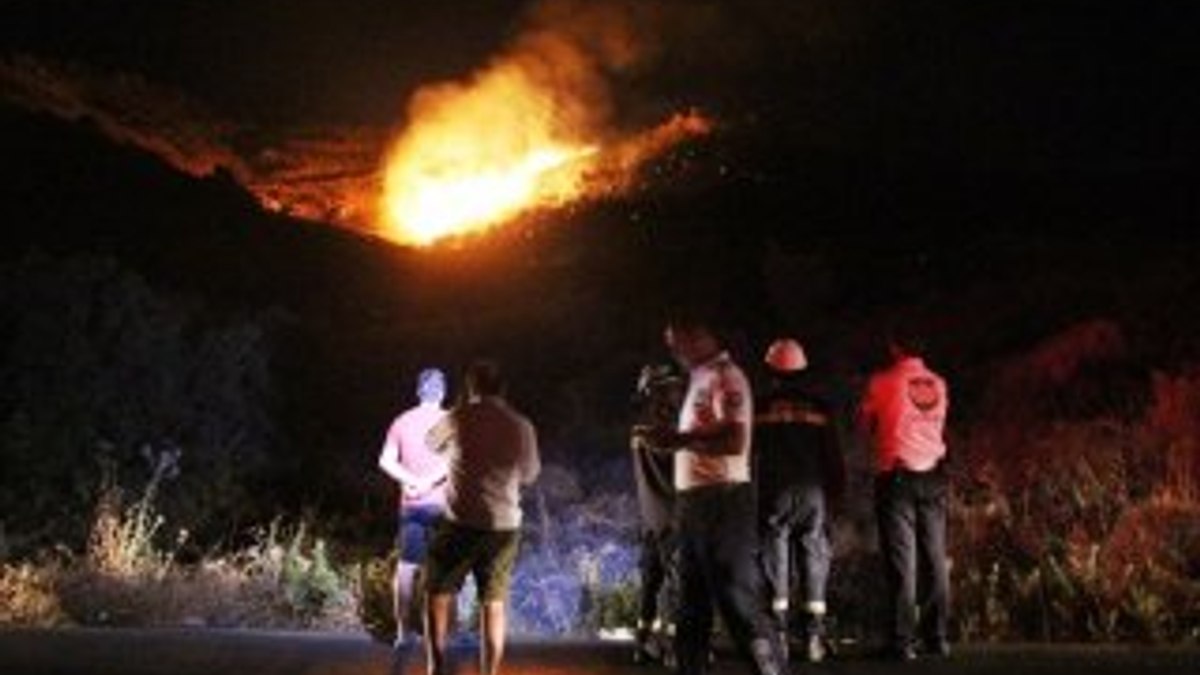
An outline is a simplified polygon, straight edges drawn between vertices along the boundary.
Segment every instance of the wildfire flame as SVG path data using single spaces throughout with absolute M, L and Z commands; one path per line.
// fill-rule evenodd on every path
M 692 10 L 668 11 L 665 4 L 635 0 L 536 0 L 530 4 L 520 32 L 497 57 L 467 80 L 424 87 L 409 102 L 404 131 L 397 137 L 379 126 L 261 127 L 245 120 L 226 119 L 189 98 L 184 92 L 133 73 L 99 70 L 24 56 L 0 58 L 0 100 L 72 120 L 87 117 L 110 139 L 151 152 L 182 172 L 203 177 L 218 172 L 244 186 L 266 209 L 417 245 L 490 229 L 532 211 L 612 194 L 636 185 L 644 165 L 688 137 L 709 133 L 713 124 L 699 112 L 680 112 L 657 124 L 633 123 L 618 113 L 608 86 L 626 73 L 641 73 L 672 40 L 662 30 L 692 16 Z M 635 95 L 623 100 L 641 112 L 647 102 Z
M 604 75 L 614 67 L 603 60 L 628 61 L 633 52 L 627 41 L 609 39 L 617 32 L 611 30 L 599 47 L 612 53 L 596 56 L 597 46 L 580 45 L 579 34 L 564 37 L 560 31 L 543 30 L 520 41 L 515 48 L 465 83 L 446 83 L 423 88 L 410 101 L 408 125 L 386 153 L 378 227 L 384 236 L 406 244 L 425 246 L 445 238 L 486 231 L 531 210 L 556 207 L 628 187 L 641 164 L 684 138 L 709 132 L 712 124 L 697 112 L 682 113 L 647 131 L 621 134 L 606 129 L 608 109 Z
M 553 100 L 518 70 L 506 69 L 491 72 L 467 89 L 449 85 L 422 92 L 414 102 L 415 119 L 390 152 L 384 181 L 384 213 L 389 233 L 407 243 L 423 245 L 447 236 L 483 230 L 536 204 L 549 205 L 575 199 L 581 188 L 582 172 L 598 148 L 565 129 L 556 128 Z

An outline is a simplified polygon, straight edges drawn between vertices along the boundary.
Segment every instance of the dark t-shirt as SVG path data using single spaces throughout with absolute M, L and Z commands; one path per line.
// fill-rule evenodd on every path
M 755 477 L 760 503 L 767 503 L 785 490 L 797 487 L 819 487 L 829 491 L 839 491 L 844 474 L 836 424 L 832 408 L 819 393 L 801 380 L 778 381 L 757 404 L 753 441 Z

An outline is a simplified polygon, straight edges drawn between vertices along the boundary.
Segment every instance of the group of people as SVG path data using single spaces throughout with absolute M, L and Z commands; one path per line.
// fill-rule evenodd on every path
M 718 611 L 732 639 L 760 675 L 783 672 L 794 639 L 802 646 L 801 659 L 817 663 L 828 656 L 826 588 L 831 568 L 830 511 L 845 489 L 845 471 L 834 408 L 806 375 L 809 360 L 796 340 L 783 337 L 771 343 L 763 359 L 768 378 L 758 398 L 711 325 L 695 317 L 673 320 L 664 337 L 684 376 L 665 364 L 646 366 L 639 377 L 631 447 L 641 515 L 642 579 L 635 659 L 673 664 L 684 675 L 703 673 L 709 660 L 713 613 Z M 872 447 L 876 458 L 875 507 L 890 608 L 885 656 L 902 660 L 950 653 L 947 639 L 948 581 L 945 554 L 946 488 L 944 426 L 949 405 L 946 381 L 926 366 L 913 339 L 896 334 L 889 339 L 889 364 L 871 376 L 858 406 L 858 426 Z
M 517 557 L 521 522 L 520 487 L 534 482 L 541 468 L 534 425 L 505 400 L 505 380 L 497 363 L 481 359 L 466 369 L 462 399 L 448 411 L 441 407 L 446 393 L 446 376 L 436 368 L 420 372 L 417 385 L 418 405 L 397 417 L 389 428 L 378 465 L 401 486 L 398 543 L 400 551 L 393 584 L 397 647 L 410 643 L 409 625 L 418 572 L 424 594 L 422 613 L 428 670 L 433 675 L 449 673 L 447 654 L 457 596 L 468 576 L 473 578 L 479 600 L 480 673 L 488 675 L 499 673 L 505 645 L 508 589 Z
M 711 659 L 714 612 L 719 614 L 731 639 L 759 675 L 786 674 L 790 637 L 799 637 L 806 661 L 820 661 L 827 655 L 825 593 L 832 557 L 828 516 L 845 483 L 834 410 L 806 379 L 807 357 L 797 341 L 784 338 L 770 344 L 764 359 L 770 377 L 756 400 L 748 377 L 731 356 L 714 326 L 699 316 L 679 316 L 667 323 L 664 342 L 683 373 L 669 365 L 649 366 L 641 372 L 632 442 L 636 489 L 641 510 L 642 582 L 635 657 L 669 664 L 682 675 L 705 674 Z M 400 485 L 399 559 L 393 581 L 398 645 L 409 643 L 413 598 L 418 587 L 424 590 L 421 615 L 430 675 L 447 673 L 447 642 L 457 595 L 468 575 L 473 575 L 480 601 L 480 672 L 489 675 L 499 672 L 504 649 L 508 589 L 516 559 L 521 518 L 519 489 L 535 480 L 541 467 L 534 426 L 504 399 L 504 380 L 495 362 L 478 361 L 466 369 L 462 400 L 445 411 L 446 379 L 438 369 L 422 371 L 417 384 L 418 405 L 395 418 L 378 459 L 380 467 Z M 875 504 L 890 607 L 888 655 L 901 659 L 947 654 L 948 577 L 945 556 L 946 487 L 943 430 L 949 404 L 945 381 L 925 365 L 916 346 L 898 337 L 890 342 L 891 364 L 871 376 L 859 407 L 859 423 L 876 456 Z M 793 586 L 800 588 L 802 601 L 793 607 Z

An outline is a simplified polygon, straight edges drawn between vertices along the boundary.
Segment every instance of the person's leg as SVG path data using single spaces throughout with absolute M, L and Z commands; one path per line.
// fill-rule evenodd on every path
M 396 639 L 398 645 L 405 641 L 407 623 L 409 619 L 417 567 L 401 558 L 397 562 L 393 578 L 393 609 L 396 626 Z
M 652 531 L 643 531 L 640 540 L 640 568 L 642 584 L 640 591 L 638 620 L 636 632 L 635 660 L 656 660 L 652 638 L 659 619 L 659 597 L 665 580 L 666 570 L 660 548 L 659 533 Z
M 481 675 L 498 675 L 503 658 L 506 632 L 506 603 L 501 600 L 483 602 L 480 611 L 480 633 L 481 637 L 480 658 L 480 669 Z
M 473 546 L 473 533 L 449 521 L 444 520 L 434 525 L 425 561 L 423 577 L 426 660 L 429 675 L 446 675 L 450 669 L 447 659 L 447 649 L 458 592 L 470 568 Z
M 921 573 L 920 634 L 927 651 L 937 655 L 948 655 L 947 627 L 949 603 L 949 584 L 946 551 L 947 487 L 944 475 L 939 471 L 923 477 L 922 494 L 917 506 L 918 522 L 918 549 Z
M 796 517 L 793 501 L 789 494 L 782 494 L 773 499 L 771 504 L 761 505 L 769 511 L 762 515 L 762 571 L 772 615 L 775 619 L 778 631 L 786 631 L 790 605 L 791 551 L 791 538 Z
M 675 656 L 679 675 L 702 675 L 707 671 L 712 625 L 712 607 L 703 550 L 706 545 L 704 534 L 704 515 L 690 495 L 681 499 L 679 506 L 679 523 L 680 527 L 677 552 L 678 601 L 676 608 Z
M 439 507 L 427 505 L 403 506 L 400 520 L 399 547 L 399 556 L 393 580 L 393 608 L 396 625 L 396 639 L 398 646 L 406 641 L 407 633 L 419 628 L 423 620 L 418 614 L 416 618 L 417 626 L 410 625 L 410 620 L 413 616 L 413 603 L 417 589 L 416 582 L 422 562 L 425 559 L 433 527 L 441 513 Z
M 668 528 L 658 540 L 658 553 L 661 565 L 665 573 L 659 600 L 658 619 L 662 622 L 656 636 L 661 654 L 661 661 L 664 666 L 673 669 L 675 665 L 674 644 L 676 629 L 676 609 L 679 603 L 678 559 L 678 532 L 673 528 Z
M 723 491 L 719 505 L 709 515 L 709 525 L 712 529 L 710 582 L 723 620 L 738 648 L 751 663 L 757 675 L 780 675 L 783 671 L 783 650 L 761 604 L 762 582 L 756 552 L 758 548 L 757 533 L 753 526 L 755 506 L 752 488 L 746 485 Z
M 910 658 L 915 619 L 915 568 L 916 564 L 915 541 L 915 510 L 911 496 L 911 475 L 900 473 L 890 473 L 878 477 L 876 483 L 876 511 L 881 553 L 883 558 L 889 611 L 888 615 L 887 636 L 895 656 Z
M 826 590 L 832 553 L 829 540 L 823 489 L 818 486 L 810 486 L 800 494 L 799 551 L 802 573 L 805 656 L 806 660 L 813 662 L 823 660 L 826 651 L 824 642 L 826 606 Z
M 517 531 L 491 531 L 481 535 L 479 551 L 473 570 L 479 597 L 480 628 L 480 675 L 498 675 L 502 664 L 506 637 L 506 606 L 511 579 L 519 548 L 519 536 Z
M 427 672 L 431 675 L 446 675 L 449 671 L 447 661 L 447 648 L 450 624 L 451 607 L 454 603 L 456 598 L 455 594 L 439 593 L 428 593 L 426 597 L 425 628 L 426 642 Z

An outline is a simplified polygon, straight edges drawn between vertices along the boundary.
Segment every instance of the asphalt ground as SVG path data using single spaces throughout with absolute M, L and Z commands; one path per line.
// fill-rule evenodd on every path
M 348 634 L 269 632 L 202 629 L 81 629 L 52 630 L 14 629 L 0 631 L 0 675 L 285 675 L 423 675 L 425 662 L 419 648 L 396 651 L 363 635 Z M 835 659 L 816 666 L 792 663 L 791 673 L 862 675 L 890 673 L 953 673 L 959 675 L 1063 674 L 1068 675 L 1200 675 L 1200 646 L 1139 646 L 1070 644 L 978 645 L 957 645 L 951 657 L 900 663 L 877 660 L 867 653 L 844 648 Z M 510 641 L 503 675 L 664 675 L 669 671 L 657 666 L 633 665 L 629 643 L 577 640 L 516 639 Z M 722 651 L 713 665 L 712 675 L 748 674 L 748 667 L 732 654 Z M 456 672 L 462 675 L 477 675 L 475 647 L 465 644 L 455 648 Z

